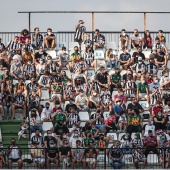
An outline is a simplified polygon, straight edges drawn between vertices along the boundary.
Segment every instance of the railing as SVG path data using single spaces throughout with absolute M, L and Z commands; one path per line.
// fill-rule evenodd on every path
M 26 169 L 35 169 L 37 168 L 36 159 L 38 158 L 32 158 L 31 155 L 31 151 L 35 153 L 35 154 L 41 152 L 42 152 L 44 156 L 42 156 L 42 163 L 43 167 L 42 168 L 48 169 L 48 164 L 49 158 L 47 158 L 47 155 L 48 149 L 40 148 L 21 148 L 22 154 L 21 159 L 22 157 L 23 163 L 23 168 Z M 113 169 L 112 165 L 110 163 L 110 158 L 108 157 L 110 149 L 106 148 L 102 148 L 102 150 L 95 148 L 97 154 L 94 157 L 94 161 L 96 162 L 95 169 L 99 168 L 102 169 Z M 163 169 L 163 167 L 161 166 L 165 166 L 165 162 L 166 157 L 163 157 L 162 161 L 164 162 L 161 164 L 159 161 L 159 155 L 153 154 L 154 153 L 149 153 L 147 157 L 146 169 Z M 123 165 L 122 169 L 134 169 L 134 158 L 132 155 L 132 148 L 131 150 L 129 149 L 127 154 L 122 148 L 117 148 L 122 150 L 123 153 L 124 151 L 123 161 Z M 73 161 L 75 159 L 70 156 L 69 159 L 70 159 L 66 165 L 63 160 L 59 155 L 57 159 L 58 163 L 58 168 L 61 169 L 68 169 L 73 168 Z M 82 159 L 84 161 L 84 165 L 83 162 L 76 162 L 74 168 L 77 169 L 88 169 L 88 160 L 85 158 L 88 158 L 87 155 Z M 8 169 L 8 158 L 6 153 L 6 155 L 4 154 L 5 161 L 6 163 L 4 166 L 5 169 Z M 157 149 L 157 150 L 159 154 L 161 150 L 162 151 L 166 154 L 167 148 L 161 148 Z M 55 169 L 56 164 L 53 161 L 50 165 L 50 169 Z M 71 148 L 71 152 L 76 150 L 75 154 L 79 149 L 79 151 L 82 149 L 78 148 Z M 138 161 L 139 165 L 140 170 L 144 162 L 140 161 Z M 19 165 L 15 162 L 11 167 L 15 168 Z M 119 163 L 115 161 L 115 166 L 119 165 Z M 83 147 L 83 152 L 81 153 L 87 153 Z M 145 149 L 139 149 L 144 151 L 143 152 L 144 154 Z M 4 151 L 8 152 L 9 151 L 4 149 Z
M 74 42 L 74 36 L 75 32 L 54 32 L 54 33 L 56 37 L 56 41 L 59 42 Z M 13 40 L 14 36 L 19 36 L 20 34 L 20 32 L 0 32 L 0 38 L 2 38 L 2 41 L 6 46 L 9 41 Z M 120 34 L 120 30 L 118 33 L 118 31 L 110 32 L 104 31 L 100 33 L 103 34 L 105 36 L 106 42 L 113 42 L 111 41 L 117 42 L 118 45 L 118 38 Z M 164 36 L 166 37 L 166 42 L 170 42 L 170 32 L 164 32 Z M 151 32 L 151 36 L 153 40 L 154 43 L 154 40 L 158 34 L 157 32 Z M 91 38 L 91 40 L 94 34 L 93 32 L 86 32 L 90 34 Z M 127 34 L 131 37 L 133 34 L 133 32 L 127 32 Z M 140 34 L 143 38 L 144 35 L 143 32 L 140 32 Z M 40 33 L 42 34 L 44 38 L 44 35 L 47 33 L 45 32 Z M 34 32 L 31 32 L 31 38 L 33 33 Z

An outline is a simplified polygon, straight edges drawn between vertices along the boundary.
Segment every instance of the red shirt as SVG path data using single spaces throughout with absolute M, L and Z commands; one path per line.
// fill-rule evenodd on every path
M 144 37 L 144 43 L 148 42 L 147 43 L 148 48 L 149 47 L 152 47 L 152 38 L 150 37 Z
M 122 103 L 126 103 L 127 101 L 127 97 L 123 95 L 118 96 L 120 95 L 116 94 L 113 99 L 115 102 L 118 97 L 120 99 Z
M 29 35 L 25 36 L 21 35 L 19 37 L 19 42 L 23 44 L 25 44 L 25 40 L 28 38 L 30 40 L 31 40 L 31 36 Z
M 107 125 L 112 125 L 112 123 L 116 121 L 116 117 L 114 115 L 113 117 L 109 116 L 105 119 L 107 120 L 105 121 Z
M 153 136 L 151 137 L 149 136 L 145 138 L 144 141 L 144 145 L 147 147 L 156 147 L 157 145 L 157 140 L 155 136 Z
M 163 107 L 159 106 L 160 107 L 155 106 L 152 108 L 152 112 L 153 110 L 155 117 L 159 111 L 163 112 Z

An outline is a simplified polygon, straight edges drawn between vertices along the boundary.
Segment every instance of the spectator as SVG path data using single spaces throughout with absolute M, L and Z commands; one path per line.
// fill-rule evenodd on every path
M 168 54 L 168 51 L 165 45 L 161 42 L 160 41 L 160 40 L 157 36 L 155 39 L 155 44 L 153 46 L 154 50 L 159 48 L 164 52 L 167 54 Z
M 160 83 L 161 89 L 164 89 L 165 90 L 170 87 L 170 80 L 167 70 L 163 70 L 165 71 L 162 71 L 162 75 L 160 79 Z
M 132 37 L 131 38 L 131 48 L 136 48 L 140 46 L 142 46 L 142 38 L 139 34 L 138 30 L 136 29 L 134 29 L 134 33 Z
M 137 99 L 139 102 L 141 98 L 145 98 L 149 104 L 149 93 L 148 84 L 146 83 L 146 79 L 144 75 L 142 75 L 141 78 L 141 82 L 138 83 L 137 88 Z
M 126 131 L 127 127 L 127 118 L 125 113 L 123 111 L 122 113 L 121 111 L 120 116 L 118 120 L 120 131 Z
M 3 154 L 3 151 L 0 151 L 0 168 L 3 169 L 4 169 L 5 161 Z
M 43 42 L 43 37 L 40 33 L 40 31 L 38 27 L 36 27 L 35 29 L 34 27 L 34 32 L 32 36 L 33 44 L 34 44 L 34 48 L 37 50 L 42 46 Z
M 67 104 L 65 109 L 66 113 L 66 114 L 71 113 L 71 109 L 73 109 L 77 111 L 77 107 L 74 102 L 74 100 L 75 99 L 71 98 L 69 99 L 69 103 Z
M 33 65 L 29 59 L 27 63 L 28 64 L 23 65 L 23 73 L 26 80 L 30 80 L 32 76 L 33 78 L 36 74 L 36 69 L 34 63 Z
M 136 132 L 135 135 L 134 139 L 132 139 L 132 143 L 136 143 L 138 147 L 138 148 L 142 149 L 143 147 L 143 140 L 140 135 L 140 132 Z
M 158 147 L 159 148 L 163 148 L 164 146 L 164 142 L 167 141 L 167 136 L 165 132 L 164 133 L 162 129 L 160 129 L 156 130 L 157 139 Z
M 112 95 L 112 93 L 114 88 L 121 88 L 121 79 L 120 70 L 118 67 L 116 70 L 115 68 L 115 73 L 111 75 L 111 82 L 110 89 Z
M 76 129 L 75 128 L 74 133 L 73 138 L 72 136 L 69 140 L 70 146 L 72 148 L 76 148 L 77 144 L 77 141 L 80 141 L 82 144 L 82 139 L 78 133 L 78 130 Z
M 88 109 L 87 102 L 87 96 L 85 95 L 84 94 L 83 90 L 81 90 L 79 91 L 79 95 L 77 95 L 75 99 L 75 103 L 79 111 L 83 110 L 87 110 Z
M 23 165 L 23 162 L 21 158 L 22 154 L 22 150 L 19 148 L 20 147 L 16 145 L 16 140 L 13 138 L 11 138 L 11 146 L 8 147 L 8 153 L 7 151 L 8 155 L 8 168 L 11 169 L 12 169 L 12 163 L 17 162 L 18 164 L 18 169 L 22 169 Z
M 158 68 L 156 64 L 153 63 L 155 63 L 153 58 L 150 58 L 149 62 L 150 63 L 146 65 L 146 71 L 148 75 L 146 76 L 156 76 L 158 71 Z
M 152 135 L 155 136 L 156 136 L 155 127 L 155 125 L 153 125 L 153 121 L 152 118 L 149 118 L 148 121 L 148 123 L 143 126 L 142 131 L 142 137 L 145 137 L 143 138 L 148 137 L 149 131 L 151 130 L 152 131 Z
M 84 138 L 83 145 L 84 148 L 88 148 L 90 146 L 90 142 L 93 146 L 95 143 L 95 141 L 93 137 L 92 139 L 92 135 L 90 131 L 89 130 L 91 129 L 88 129 L 87 133 L 86 131 L 87 136 L 88 137 Z
M 81 51 L 81 45 L 84 40 L 84 36 L 86 29 L 86 27 L 82 24 L 86 23 L 82 20 L 79 20 L 79 21 L 75 28 L 76 30 L 74 37 L 75 42 L 79 42 L 78 43 Z
M 146 66 L 144 62 L 142 61 L 142 57 L 138 57 L 138 63 L 135 63 L 135 64 L 131 66 L 132 71 L 133 69 L 133 75 L 135 81 L 137 78 L 142 78 L 140 77 L 146 73 Z
M 127 108 L 128 114 L 133 114 L 134 112 L 134 110 L 138 110 L 140 114 L 141 113 L 145 111 L 144 110 L 140 104 L 138 102 L 136 98 L 137 97 L 133 97 L 131 103 L 128 104 Z
M 108 61 L 107 66 L 108 67 L 110 67 L 112 69 L 117 69 L 119 64 L 118 58 L 117 58 L 115 54 L 113 54 L 113 50 L 111 48 L 107 50 L 106 53 L 106 60 Z
M 16 57 L 13 57 L 14 62 L 11 66 L 10 71 L 11 75 L 15 78 L 14 79 L 18 80 L 18 79 L 23 77 L 23 67 L 21 63 L 19 61 L 18 56 L 14 56 Z
M 44 140 L 45 148 L 49 148 L 47 150 L 52 147 L 52 145 L 51 147 L 52 143 L 54 144 L 53 148 L 57 148 L 55 147 L 57 146 L 57 142 L 56 138 L 51 135 L 53 135 L 51 130 L 47 130 L 47 134 L 44 138 Z M 56 149 L 54 149 L 54 150 L 55 150 Z
M 114 148 L 111 148 L 109 151 L 109 162 L 111 166 L 115 169 L 121 169 L 125 164 L 125 162 L 123 158 L 123 153 L 121 149 L 119 148 L 120 144 L 120 143 L 119 141 L 115 141 Z M 117 167 L 116 165 L 115 162 L 116 163 L 118 163 Z
M 75 46 L 74 48 L 74 52 L 71 54 L 70 59 L 72 62 L 72 66 L 73 68 L 74 64 L 80 61 L 81 55 L 78 51 L 78 46 Z
M 159 160 L 161 164 L 163 169 L 168 169 L 169 165 L 170 153 L 168 142 L 169 141 L 164 141 L 164 145 L 162 149 L 161 148 L 160 153 L 159 158 L 160 156 Z
M 110 79 L 110 78 L 107 72 L 105 72 L 105 69 L 102 65 L 100 68 L 100 72 L 96 75 L 96 79 L 99 86 L 99 92 L 101 92 L 102 88 L 108 88 L 109 87 Z
M 50 103 L 48 102 L 45 103 L 45 108 L 43 108 L 41 115 L 41 120 L 42 122 L 46 122 L 50 121 L 51 123 L 52 119 L 52 116 L 51 118 L 52 114 L 52 110 L 50 108 Z
M 119 88 L 118 90 L 118 94 L 117 94 L 113 97 L 114 92 L 113 94 L 112 92 L 112 100 L 115 104 L 116 99 L 118 98 L 122 101 L 120 102 L 125 104 L 127 102 L 127 98 L 123 93 L 123 89 Z
M 144 163 L 142 165 L 142 169 L 145 169 L 145 167 L 147 163 L 147 159 L 144 154 L 142 149 L 138 149 L 138 147 L 137 143 L 133 143 L 133 147 L 132 154 L 135 168 L 138 169 L 139 167 L 139 162 L 140 162 Z
M 127 133 L 125 133 L 121 138 L 121 142 L 120 140 L 121 144 L 121 148 L 123 149 L 123 153 L 126 154 L 131 153 L 132 152 L 131 148 L 132 150 L 132 145 L 131 141 L 132 143 L 130 135 Z
M 128 47 L 129 41 L 129 37 L 126 33 L 126 31 L 127 30 L 123 29 L 122 28 L 121 33 L 119 36 L 119 49 L 122 50 L 123 50 L 123 47 Z
M 39 169 L 43 169 L 45 164 L 45 154 L 43 149 L 38 147 L 38 146 L 37 142 L 33 142 L 32 144 L 31 151 L 31 155 L 35 162 L 38 168 Z
M 23 110 L 23 114 L 21 115 L 23 115 L 23 119 L 25 119 L 26 115 L 26 111 L 25 98 L 23 94 L 22 96 L 22 92 L 19 90 L 18 90 L 16 95 L 15 95 L 13 99 L 14 99 L 12 107 L 12 111 L 14 116 L 13 119 L 15 119 L 15 110 L 18 109 L 22 109 Z
M 97 30 L 96 28 L 95 32 L 95 36 L 93 38 L 93 44 L 96 50 L 97 49 L 100 48 L 98 49 L 102 48 L 103 50 L 105 43 L 105 39 L 104 35 L 101 34 L 98 28 Z
M 84 157 L 84 150 L 82 146 L 81 145 L 82 142 L 79 140 L 77 140 L 76 143 L 76 147 L 72 149 L 71 154 L 72 152 L 71 156 L 72 154 L 72 169 L 74 169 L 76 163 L 82 163 L 83 167 L 83 169 L 86 169 L 86 163 Z
M 31 133 L 33 133 L 37 130 L 39 130 L 40 133 L 42 133 L 42 127 L 40 119 L 40 117 L 36 111 L 37 110 L 32 109 L 30 114 L 29 117 L 28 116 L 26 121 L 30 123 L 30 129 Z
M 69 133 L 69 131 L 66 125 L 62 123 L 64 122 L 60 120 L 58 121 L 58 125 L 55 126 L 54 131 L 54 136 L 56 137 L 57 136 L 64 135 L 68 135 Z
M 156 116 L 158 113 L 159 112 L 163 112 L 163 107 L 161 106 L 161 102 L 160 101 L 156 101 L 156 103 L 154 107 L 153 105 L 152 112 L 152 116 Z
M 25 96 L 26 92 L 26 86 L 22 78 L 19 78 L 18 83 L 15 84 L 14 89 L 14 94 L 16 95 L 18 90 L 20 90 L 22 94 L 24 94 Z
M 165 126 L 164 122 L 165 124 L 165 119 L 162 113 L 162 111 L 158 111 L 157 115 L 154 116 L 153 119 L 155 127 L 155 130 L 164 129 L 165 129 Z
M 159 30 L 158 32 L 158 36 L 155 38 L 159 38 L 160 42 L 164 44 L 166 43 L 166 39 L 164 35 L 163 37 L 163 30 Z
M 58 110 L 51 116 L 53 118 L 54 126 L 58 125 L 58 121 L 61 121 L 62 122 L 61 127 L 62 125 L 62 124 L 66 124 L 66 116 L 63 112 L 61 107 L 60 106 L 56 109 Z
M 86 38 L 84 42 L 85 47 L 85 51 L 88 51 L 86 50 L 91 49 L 92 51 L 93 43 L 91 39 L 90 41 L 90 34 L 86 34 Z
M 47 31 L 47 33 L 44 38 L 44 44 L 45 48 L 49 49 L 50 47 L 52 49 L 56 47 L 56 42 L 55 44 L 56 39 L 55 35 L 52 33 L 52 29 L 50 28 L 48 28 Z
M 76 110 L 73 108 L 71 108 L 71 113 L 67 114 L 67 118 L 66 121 L 68 127 L 71 128 L 73 124 L 76 124 L 76 127 L 79 127 L 81 122 L 80 117 Z
M 96 167 L 97 160 L 96 159 L 97 154 L 96 150 L 93 146 L 92 142 L 90 142 L 89 145 L 89 147 L 85 149 L 84 155 L 85 155 L 87 165 L 89 169 L 95 169 Z
M 153 136 L 152 130 L 150 130 L 148 131 L 148 135 L 145 139 L 144 137 L 144 146 L 146 147 L 145 152 L 146 159 L 148 155 L 151 150 L 154 154 L 158 154 L 157 147 L 156 149 L 157 145 L 157 140 L 155 136 Z
M 114 116 L 114 112 L 112 112 L 114 111 L 110 112 L 109 116 L 106 118 L 105 123 L 106 129 L 106 133 L 107 133 L 111 130 L 117 130 L 116 123 L 116 117 Z
M 61 69 L 65 67 L 69 70 L 70 70 L 69 59 L 69 57 L 66 51 L 66 47 L 62 47 L 62 50 L 60 54 L 59 55 L 59 61 L 61 68 Z
M 35 57 L 33 53 L 32 55 L 32 53 L 28 51 L 28 48 L 24 48 L 22 54 L 22 62 L 25 66 L 28 62 L 30 62 L 34 64 L 35 60 Z
M 4 43 L 2 43 L 2 38 L 0 38 L 0 53 L 1 53 L 6 49 Z
M 31 40 L 31 37 L 29 31 L 27 29 L 23 29 L 20 34 L 19 39 L 20 44 L 23 45 L 25 44 L 26 39 L 27 39 Z
M 40 134 L 40 132 L 37 128 L 35 131 L 35 135 L 31 138 L 31 141 L 33 145 L 36 144 L 36 146 L 41 147 L 45 146 L 44 145 L 44 141 L 43 138 Z
M 83 55 L 83 57 L 85 61 L 89 68 L 90 67 L 95 67 L 96 69 L 96 63 L 94 59 L 94 54 L 92 53 L 92 49 L 90 48 L 88 48 Z
M 35 52 L 35 51 L 32 44 L 31 45 L 31 40 L 28 39 L 28 37 L 25 41 L 25 43 L 26 44 L 22 45 L 22 55 L 27 51 L 28 52 L 31 54 L 34 54 Z M 24 53 L 24 49 L 26 49 L 26 50 Z M 28 54 L 28 53 L 27 52 L 27 54 Z
M 99 108 L 100 104 L 100 100 L 99 96 L 98 96 L 96 91 L 93 90 L 91 95 L 89 96 L 88 101 L 88 108 L 91 109 L 95 109 Z
M 59 161 L 59 152 L 57 146 L 56 148 L 56 143 L 52 140 L 49 141 L 49 146 L 46 153 L 47 153 L 47 160 L 46 165 L 49 170 L 50 168 L 50 163 L 54 163 L 55 165 L 55 169 L 58 169 Z
M 64 162 L 63 163 L 63 169 L 67 169 L 65 168 L 68 167 L 70 164 L 71 159 L 70 161 L 71 153 L 71 149 L 68 144 L 67 140 L 65 140 L 63 145 L 60 149 L 59 147 L 59 153 L 60 161 Z
M 142 132 L 142 118 L 139 114 L 139 111 L 138 110 L 134 110 L 133 113 L 134 114 L 131 114 L 128 118 L 128 124 L 127 131 L 130 135 L 134 132 Z
M 120 54 L 118 62 L 119 61 L 120 62 L 120 66 L 121 66 L 126 70 L 129 65 L 130 67 L 131 61 L 131 56 L 128 52 L 128 50 L 127 46 L 124 46 L 122 49 L 123 53 Z
M 27 124 L 24 122 L 22 122 L 21 125 L 20 129 L 18 133 L 18 141 L 20 141 L 21 137 L 26 138 L 27 136 L 26 131 L 28 128 Z
M 163 105 L 163 106 L 167 105 L 170 100 L 170 95 L 169 91 L 164 91 L 166 92 L 162 94 L 162 99 L 161 97 Z
M 38 48 L 38 52 L 35 53 L 35 63 L 36 65 L 45 63 L 47 56 L 49 56 L 49 54 L 48 54 L 44 51 L 43 46 L 41 46 Z M 40 62 L 40 60 L 41 60 L 41 61 Z M 42 63 L 42 61 L 43 61 L 43 62 Z
M 150 49 L 152 49 L 152 38 L 150 34 L 150 31 L 148 30 L 147 29 L 144 33 L 143 41 L 144 45 L 143 43 L 143 48 L 145 48 L 145 50 Z
M 6 62 L 10 64 L 12 59 L 14 55 L 19 54 L 20 56 L 21 52 L 21 44 L 17 41 L 19 41 L 18 36 L 15 36 L 13 41 L 11 40 L 8 44 L 6 48 L 9 53 L 8 54 L 8 62 Z
M 139 57 L 142 58 L 143 63 L 145 60 L 145 56 L 142 52 L 142 48 L 140 46 L 138 47 L 137 48 L 137 52 L 134 52 L 131 59 L 132 64 L 138 63 L 138 62 L 139 58 L 138 60 Z

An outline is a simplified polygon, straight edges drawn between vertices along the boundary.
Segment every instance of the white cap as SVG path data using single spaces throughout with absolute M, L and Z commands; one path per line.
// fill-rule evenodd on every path
M 19 61 L 20 56 L 18 55 L 14 55 L 13 59 L 18 59 Z

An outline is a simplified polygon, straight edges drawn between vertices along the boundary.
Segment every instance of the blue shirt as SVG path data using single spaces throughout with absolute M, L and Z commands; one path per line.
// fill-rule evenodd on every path
M 113 108 L 114 112 L 116 112 L 119 116 L 120 114 L 123 110 L 124 107 L 125 110 L 126 107 L 124 103 L 123 105 L 123 109 L 122 107 L 116 104 L 116 106 L 115 104 Z

